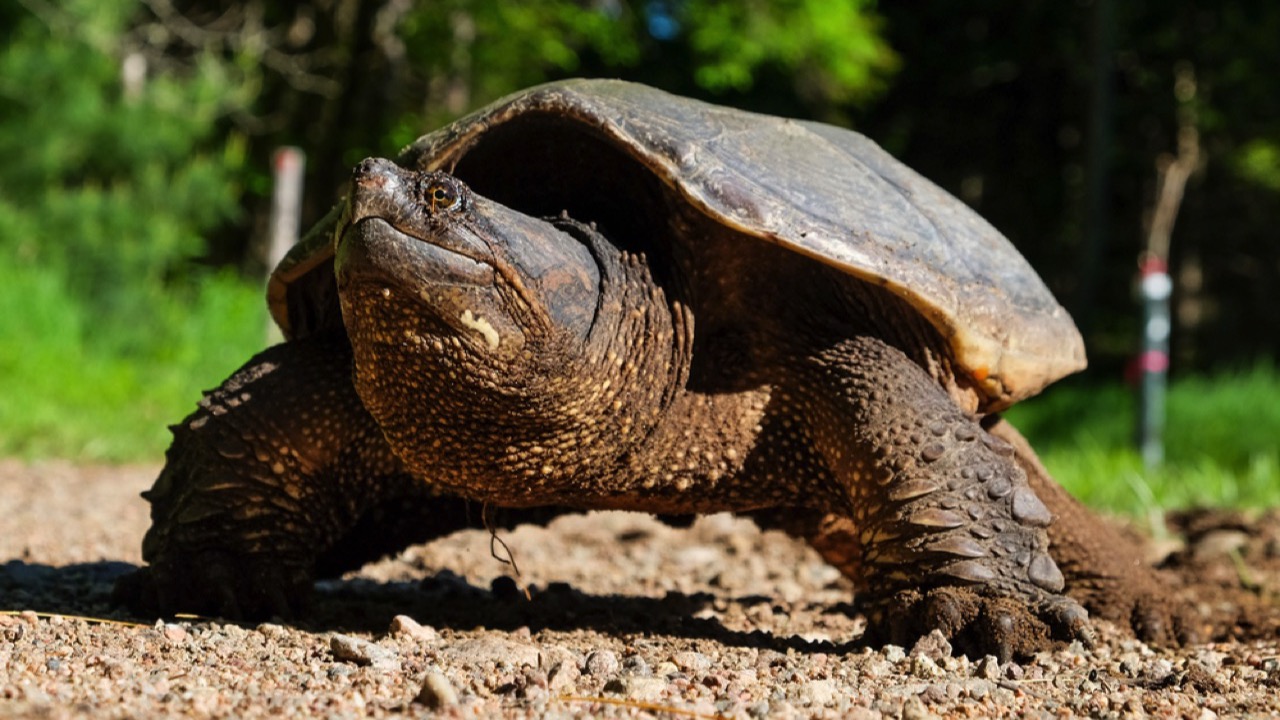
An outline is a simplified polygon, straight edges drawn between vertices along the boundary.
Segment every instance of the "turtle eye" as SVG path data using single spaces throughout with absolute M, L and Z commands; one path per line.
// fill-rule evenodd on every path
M 429 184 L 426 190 L 425 196 L 433 213 L 455 209 L 461 204 L 461 195 L 457 187 L 447 182 L 436 181 Z

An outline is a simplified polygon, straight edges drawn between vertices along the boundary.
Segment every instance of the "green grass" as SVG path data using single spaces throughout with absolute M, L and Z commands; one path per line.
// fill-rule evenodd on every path
M 1169 389 L 1165 437 L 1166 463 L 1147 473 L 1133 443 L 1136 401 L 1133 391 L 1118 384 L 1097 385 L 1075 382 L 1052 388 L 1042 396 L 1015 407 L 1007 416 L 1030 439 L 1052 474 L 1086 503 L 1128 514 L 1149 516 L 1161 509 L 1199 505 L 1258 507 L 1280 505 L 1280 371 L 1272 364 L 1260 363 L 1248 370 L 1214 376 L 1177 379 Z
M 167 425 L 181 419 L 193 409 L 202 389 L 215 386 L 264 344 L 266 316 L 261 290 L 229 275 L 207 275 L 183 293 L 157 300 L 144 316 L 108 317 L 75 301 L 65 289 L 63 275 L 37 266 L 21 266 L 0 254 L 0 360 L 0 455 L 29 458 L 60 457 L 83 461 L 130 461 L 159 459 L 168 443 Z

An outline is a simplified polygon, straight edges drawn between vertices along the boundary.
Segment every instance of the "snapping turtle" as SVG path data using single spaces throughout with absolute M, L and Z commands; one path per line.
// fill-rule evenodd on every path
M 288 340 L 255 356 L 177 426 L 165 468 L 149 493 L 153 522 L 142 547 L 149 566 L 121 582 L 118 595 L 138 608 L 251 617 L 298 612 L 315 576 L 337 573 L 412 543 L 481 523 L 490 508 L 505 508 L 505 522 L 540 522 L 568 509 L 616 508 L 674 515 L 732 510 L 803 536 L 853 580 L 873 637 L 902 643 L 938 627 L 964 650 L 1008 655 L 1032 652 L 1052 639 L 1089 638 L 1088 614 L 1064 589 L 1155 636 L 1169 625 L 1115 540 L 1043 475 L 1030 449 L 996 413 L 1085 364 L 1081 339 L 1070 318 L 1008 241 L 965 206 L 848 129 L 734 111 L 620 81 L 575 80 L 519 92 L 416 141 L 395 160 L 367 159 L 355 168 L 348 196 L 284 259 L 269 283 L 269 307 Z M 1036 490 L 1072 520 L 1050 548 L 1052 514 Z

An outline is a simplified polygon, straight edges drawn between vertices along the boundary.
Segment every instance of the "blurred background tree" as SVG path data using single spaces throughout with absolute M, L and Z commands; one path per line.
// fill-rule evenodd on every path
M 1071 3 L 972 2 L 878 3 L 869 0 L 303 0 L 18 0 L 0 5 L 0 305 L 0 394 L 28 400 L 0 403 L 0 452 L 117 458 L 152 456 L 164 443 L 163 434 L 137 431 L 181 417 L 199 384 L 213 385 L 259 345 L 271 152 L 282 144 L 308 151 L 304 226 L 328 209 L 352 164 L 366 155 L 392 153 L 418 135 L 517 88 L 573 75 L 623 77 L 732 106 L 853 126 L 973 206 L 1015 242 L 1086 329 L 1092 365 L 1084 386 L 1117 381 L 1139 335 L 1132 280 L 1156 192 L 1156 162 L 1176 151 L 1180 119 L 1193 118 L 1201 149 L 1174 227 L 1171 264 L 1175 281 L 1174 370 L 1184 374 L 1269 365 L 1280 349 L 1280 212 L 1280 97 L 1271 78 L 1280 63 L 1280 5 L 1256 0 L 1204 4 L 1186 0 L 1081 0 Z M 1265 396 L 1249 414 L 1262 429 L 1280 427 Z M 1086 393 L 1070 413 L 1105 406 Z M 126 428 L 104 441 L 103 425 Z

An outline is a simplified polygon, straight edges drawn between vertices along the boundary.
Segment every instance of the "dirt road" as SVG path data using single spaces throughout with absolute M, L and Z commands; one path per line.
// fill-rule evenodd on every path
M 138 496 L 154 479 L 155 467 L 82 467 L 0 461 L 0 612 L 0 659 L 0 717 L 420 717 L 833 717 L 1180 717 L 1251 716 L 1280 714 L 1280 663 L 1272 608 L 1280 585 L 1280 516 L 1195 515 L 1181 523 L 1193 540 L 1177 557 L 1182 569 L 1215 591 L 1188 595 L 1197 612 L 1220 619 L 1236 635 L 1263 639 L 1153 649 L 1102 625 L 1097 648 L 1064 647 L 1019 664 L 951 657 L 946 641 L 927 639 L 912 648 L 863 649 L 854 642 L 860 630 L 847 583 L 806 547 L 780 534 L 760 532 L 749 522 L 716 515 L 681 531 L 635 515 L 607 514 L 561 518 L 547 528 L 523 528 L 501 535 L 520 571 L 493 558 L 489 535 L 476 531 L 412 549 L 342 580 L 323 583 L 306 624 L 242 626 L 198 619 L 163 622 L 123 615 L 108 603 L 112 581 L 140 562 L 138 543 L 148 523 L 146 505 Z M 1245 614 L 1232 603 L 1237 596 L 1255 603 Z

